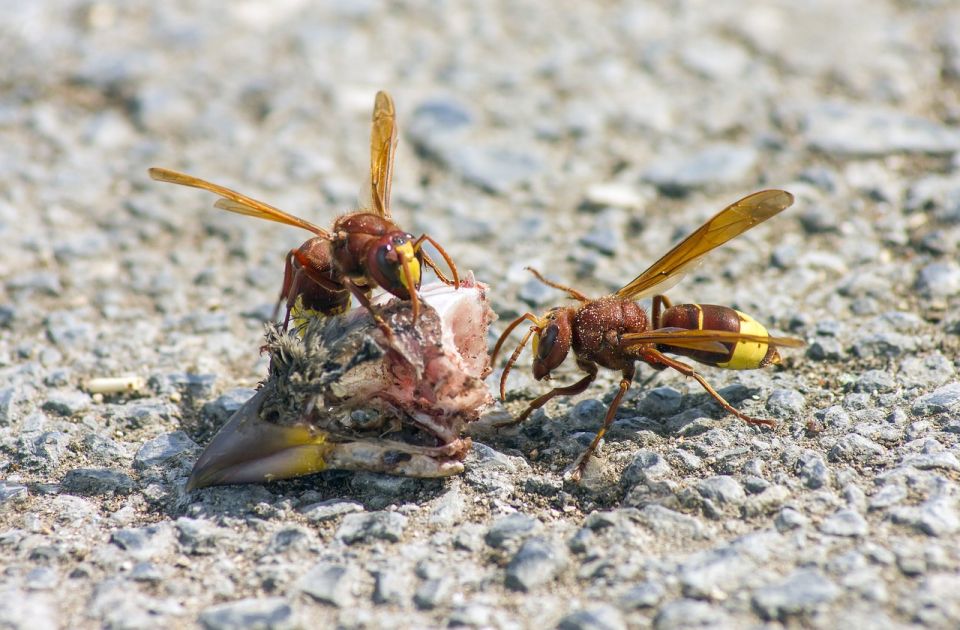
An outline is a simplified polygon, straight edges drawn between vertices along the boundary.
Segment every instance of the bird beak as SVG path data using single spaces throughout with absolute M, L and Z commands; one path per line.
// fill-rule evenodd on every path
M 187 490 L 213 485 L 239 483 L 255 483 L 313 473 L 326 468 L 326 458 L 334 445 L 326 441 L 326 434 L 314 431 L 303 425 L 282 426 L 262 421 L 258 414 L 265 396 L 262 389 L 237 411 L 215 436 L 196 462 L 187 484 Z
M 363 470 L 415 477 L 443 477 L 458 474 L 463 471 L 462 458 L 456 450 L 470 447 L 469 439 L 461 444 L 438 448 L 416 447 L 386 440 L 331 441 L 327 433 L 302 424 L 283 426 L 264 421 L 259 416 L 266 393 L 262 389 L 239 409 L 219 431 L 197 460 L 186 486 L 187 491 L 212 485 L 257 483 L 306 475 L 328 469 Z

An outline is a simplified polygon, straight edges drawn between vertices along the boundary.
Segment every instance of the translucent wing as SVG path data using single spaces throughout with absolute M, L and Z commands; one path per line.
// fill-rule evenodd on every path
M 628 333 L 623 335 L 623 339 L 627 341 L 627 345 L 652 344 L 665 344 L 677 347 L 721 353 L 727 352 L 727 348 L 720 344 L 743 342 L 751 342 L 762 343 L 778 347 L 802 347 L 807 344 L 799 338 L 744 334 L 727 331 L 719 331 L 692 329 L 665 328 L 638 333 Z
M 390 203 L 390 194 L 392 179 L 392 174 L 397 142 L 396 124 L 394 102 L 387 92 L 379 91 L 376 96 L 372 118 L 371 139 L 370 188 L 373 211 L 387 219 L 391 218 Z
M 766 190 L 754 193 L 730 205 L 710 219 L 632 281 L 617 292 L 618 297 L 637 299 L 665 291 L 679 281 L 685 272 L 698 263 L 705 254 L 782 211 L 791 205 L 794 199 L 790 193 L 780 190 Z
M 186 174 L 162 168 L 149 168 L 149 174 L 154 180 L 202 189 L 215 193 L 221 197 L 214 205 L 221 209 L 236 213 L 272 221 L 305 229 L 323 238 L 331 238 L 330 232 L 307 221 L 291 215 L 263 202 L 258 201 L 229 189 Z

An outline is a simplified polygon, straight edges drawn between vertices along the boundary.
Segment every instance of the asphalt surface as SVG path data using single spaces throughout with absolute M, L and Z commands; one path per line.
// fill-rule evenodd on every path
M 0 461 L 0 628 L 562 627 L 567 628 L 805 627 L 950 628 L 960 626 L 960 458 L 960 263 L 960 7 L 949 1 L 594 3 L 245 2 L 199 7 L 187 2 L 65 2 L 7 3 L 0 26 Z M 393 188 L 395 218 L 415 235 L 426 231 L 491 289 L 495 333 L 517 315 L 566 303 L 561 293 L 532 281 L 527 264 L 594 297 L 618 289 L 719 209 L 755 190 L 781 187 L 797 196 L 793 208 L 714 252 L 668 294 L 674 301 L 725 304 L 747 312 L 774 332 L 806 340 L 776 368 L 743 372 L 703 368 L 704 376 L 740 410 L 779 422 L 773 431 L 749 426 L 715 405 L 694 381 L 642 367 L 617 420 L 580 484 L 563 474 L 593 436 L 620 377 L 606 370 L 582 396 L 554 401 L 517 429 L 496 432 L 490 425 L 518 413 L 549 385 L 533 381 L 527 353 L 510 376 L 508 399 L 470 429 L 475 446 L 460 477 L 423 481 L 366 473 L 328 472 L 293 481 L 184 491 L 199 450 L 266 376 L 262 328 L 279 290 L 285 253 L 308 234 L 214 209 L 212 195 L 150 181 L 148 166 L 175 168 L 234 188 L 325 226 L 355 206 L 366 176 L 370 108 L 378 88 L 394 94 L 401 135 Z M 90 379 L 128 376 L 136 391 L 124 394 L 91 393 Z M 579 378 L 570 359 L 555 381 Z

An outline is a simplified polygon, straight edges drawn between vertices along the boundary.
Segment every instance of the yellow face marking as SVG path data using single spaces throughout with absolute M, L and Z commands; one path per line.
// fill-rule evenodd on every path
M 416 257 L 412 243 L 408 241 L 402 245 L 396 247 L 396 251 L 398 255 L 406 259 L 411 272 L 415 287 L 408 286 L 405 274 L 401 273 L 399 274 L 401 282 L 408 292 L 413 293 L 421 280 L 421 269 L 419 261 Z
M 538 356 L 538 352 L 540 336 L 543 331 L 550 323 L 550 311 L 545 315 L 537 319 L 536 326 L 538 330 L 533 336 L 532 341 L 532 351 L 534 357 Z
M 768 344 L 756 342 L 746 342 L 742 341 L 737 343 L 729 361 L 717 364 L 717 367 L 729 369 L 755 369 L 761 367 L 761 363 L 766 356 L 768 348 Z M 769 336 L 765 327 L 749 316 L 737 310 L 740 321 L 740 333 L 759 336 Z

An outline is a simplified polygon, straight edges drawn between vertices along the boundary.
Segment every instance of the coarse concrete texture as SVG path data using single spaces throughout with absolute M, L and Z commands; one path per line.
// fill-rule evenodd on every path
M 4 3 L 0 25 L 0 602 L 0 628 L 560 627 L 564 628 L 807 627 L 960 626 L 960 383 L 960 5 L 949 0 L 534 2 L 259 1 L 224 3 L 50 0 Z M 197 453 L 267 372 L 258 348 L 282 278 L 283 256 L 308 233 L 214 209 L 212 194 L 152 182 L 145 169 L 162 165 L 210 179 L 324 225 L 355 206 L 367 171 L 370 106 L 378 88 L 393 93 L 401 134 L 393 190 L 395 216 L 412 234 L 429 233 L 488 285 L 501 322 L 566 301 L 560 293 L 531 281 L 527 265 L 596 297 L 620 287 L 716 210 L 756 189 L 782 187 L 797 195 L 794 207 L 713 253 L 668 294 L 674 301 L 727 304 L 749 313 L 774 332 L 807 340 L 777 367 L 747 372 L 701 370 L 736 408 L 779 421 L 776 430 L 754 428 L 724 412 L 692 380 L 642 367 L 613 427 L 579 484 L 563 477 L 599 424 L 620 375 L 606 371 L 579 397 L 555 400 L 516 429 L 492 429 L 549 386 L 532 380 L 527 354 L 510 376 L 507 400 L 471 429 L 475 445 L 460 477 L 426 481 L 338 471 L 273 484 L 183 490 Z M 103 393 L 90 379 L 125 376 L 133 391 Z M 573 382 L 577 369 L 570 359 L 553 382 Z

